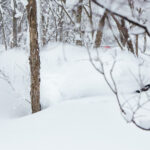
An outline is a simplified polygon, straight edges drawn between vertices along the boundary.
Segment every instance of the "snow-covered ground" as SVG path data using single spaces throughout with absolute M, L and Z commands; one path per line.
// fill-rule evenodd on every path
M 149 150 L 150 146 L 149 141 L 150 133 L 139 129 L 132 124 L 127 124 L 120 113 L 120 111 L 115 97 L 103 78 L 93 67 L 89 61 L 87 50 L 83 48 L 60 44 L 51 44 L 51 43 L 41 50 L 41 100 L 43 111 L 32 115 L 31 114 L 29 95 L 30 89 L 30 82 L 28 60 L 28 53 L 19 49 L 4 51 L 0 48 L 0 71 L 3 71 L 0 75 L 0 146 L 0 150 L 81 150 Z M 127 52 L 119 52 L 117 62 L 119 62 L 116 67 L 118 71 L 114 74 L 119 85 L 120 92 L 129 96 L 133 95 L 136 96 L 134 92 L 139 86 L 137 82 L 133 76 L 138 74 L 137 59 Z M 105 65 L 109 65 L 111 58 L 109 54 L 109 57 L 105 57 Z M 149 83 L 149 79 L 148 76 L 144 76 L 143 84 Z M 148 75 L 150 71 L 148 63 L 144 63 Z M 119 63 L 123 67 L 119 70 Z M 127 72 L 128 68 L 130 71 Z

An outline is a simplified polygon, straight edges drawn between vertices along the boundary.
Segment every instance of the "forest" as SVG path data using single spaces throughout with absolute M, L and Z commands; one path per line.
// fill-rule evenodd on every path
M 92 150 L 149 150 L 150 112 L 150 15 L 150 0 L 0 0 L 0 134 L 0 149 L 5 150 Z

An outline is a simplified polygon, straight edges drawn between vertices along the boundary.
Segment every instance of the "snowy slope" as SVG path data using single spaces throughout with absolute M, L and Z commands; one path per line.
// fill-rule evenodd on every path
M 57 150 L 111 150 L 150 150 L 149 140 L 150 136 L 149 132 L 145 132 L 138 129 L 134 126 L 125 123 L 123 119 L 120 115 L 117 105 L 113 98 L 114 97 L 93 97 L 91 98 L 80 99 L 78 100 L 66 101 L 36 114 L 19 119 L 17 119 L 1 123 L 0 128 L 0 149 L 5 150 L 50 150 L 48 149 Z
M 47 108 L 38 113 L 31 115 L 29 99 L 29 86 L 30 84 L 28 60 L 28 53 L 22 50 L 8 50 L 7 52 L 1 51 L 0 56 L 0 69 L 5 75 L 0 76 L 0 146 L 0 150 L 72 150 L 149 150 L 150 148 L 149 142 L 150 134 L 137 128 L 131 124 L 127 124 L 121 115 L 116 99 L 101 75 L 93 68 L 88 59 L 87 50 L 83 48 L 60 44 L 51 44 L 51 43 L 41 50 L 41 99 L 42 107 Z M 135 96 L 134 92 L 139 86 L 133 76 L 127 72 L 129 66 L 136 76 L 138 71 L 136 58 L 127 52 L 118 52 L 119 56 L 117 59 L 118 63 L 116 67 L 118 71 L 114 74 L 121 90 L 120 92 L 127 94 L 127 96 L 132 98 L 132 94 Z M 104 58 L 105 65 L 109 67 L 111 58 L 110 55 Z M 150 72 L 148 63 L 146 61 L 144 69 L 146 73 Z M 149 80 L 148 75 L 144 77 L 144 84 L 150 81 Z M 123 69 L 119 69 L 121 65 Z

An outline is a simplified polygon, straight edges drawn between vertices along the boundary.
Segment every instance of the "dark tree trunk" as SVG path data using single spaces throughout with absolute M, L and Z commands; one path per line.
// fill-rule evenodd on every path
M 77 33 L 79 35 L 80 39 L 82 35 L 81 30 L 81 24 L 82 12 L 82 8 L 83 0 L 79 0 L 79 6 L 77 6 L 76 17 L 76 23 L 78 24 Z M 76 45 L 78 45 L 82 46 L 82 41 L 83 40 L 79 39 L 76 40 Z
M 93 25 L 93 19 L 92 6 L 91 0 L 89 0 L 89 15 L 90 23 L 92 31 L 92 39 L 94 34 Z
M 41 110 L 40 103 L 40 62 L 39 49 L 38 38 L 37 21 L 37 15 L 36 0 L 28 0 L 27 10 L 28 12 L 29 27 L 30 37 L 30 59 L 29 57 L 30 62 L 31 80 L 31 89 L 30 94 L 31 96 L 32 112 L 33 113 L 37 112 Z
M 3 16 L 2 12 L 0 10 L 0 17 L 2 29 L 3 39 L 5 47 L 5 50 L 7 50 L 7 44 L 6 40 L 5 29 L 4 25 Z
M 96 48 L 100 47 L 102 39 L 103 34 L 103 30 L 105 23 L 105 19 L 107 15 L 107 14 L 106 10 L 104 14 L 102 17 L 99 21 L 98 30 L 96 35 L 95 44 L 95 48 Z
M 61 8 L 61 12 L 59 22 L 59 26 L 60 30 L 59 31 L 60 36 L 59 40 L 60 42 L 64 42 L 64 35 L 63 30 L 64 26 L 63 28 L 64 24 L 64 14 L 65 16 L 64 11 L 63 5 Z M 61 0 L 63 1 L 61 2 L 65 4 L 66 2 L 66 0 Z
M 136 54 L 138 57 L 138 44 L 139 46 L 138 42 L 139 44 L 139 39 L 137 38 L 139 38 L 137 34 L 136 36 L 136 45 L 135 43 L 136 50 Z
M 13 0 L 14 9 L 12 15 L 13 13 L 13 36 L 12 47 L 17 47 L 17 24 L 16 11 L 17 6 L 16 1 L 17 0 Z
M 125 25 L 125 23 L 123 19 L 121 19 L 121 23 L 119 22 L 113 14 L 112 15 L 111 13 L 112 17 L 116 23 L 119 31 L 120 33 L 120 37 L 122 45 L 125 46 L 127 43 L 128 50 L 132 52 L 133 54 L 134 52 L 134 50 L 132 42 L 130 38 L 129 37 L 128 30 Z

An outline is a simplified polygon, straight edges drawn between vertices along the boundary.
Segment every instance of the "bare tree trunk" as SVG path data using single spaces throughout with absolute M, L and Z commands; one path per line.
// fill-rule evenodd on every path
M 17 24 L 16 11 L 17 6 L 16 1 L 17 0 L 13 0 L 14 9 L 12 15 L 13 13 L 13 34 L 12 47 L 17 47 Z
M 123 48 L 120 42 L 119 41 L 118 37 L 116 36 L 114 32 L 111 24 L 108 16 L 107 17 L 108 25 L 114 37 L 114 38 L 116 41 L 118 45 L 121 49 L 122 51 L 123 49 Z
M 89 10 L 90 14 L 89 12 L 90 23 L 92 31 L 92 39 L 94 34 L 93 25 L 93 18 L 92 7 L 91 0 L 89 0 Z
M 147 44 L 146 31 L 144 34 L 144 45 L 143 52 L 146 52 Z
M 47 42 L 46 35 L 47 31 L 46 28 L 47 30 L 45 23 L 45 19 L 42 13 L 42 45 L 45 45 Z
M 88 4 L 89 2 L 89 11 L 87 10 L 85 6 L 83 6 L 83 8 L 86 14 L 89 19 L 90 24 L 91 28 L 91 34 L 93 39 L 94 32 L 93 25 L 93 18 L 92 7 L 91 0 L 89 0 Z
M 134 50 L 132 42 L 129 37 L 128 30 L 125 26 L 125 24 L 124 19 L 121 19 L 121 23 L 119 22 L 113 14 L 111 14 L 112 17 L 116 23 L 119 31 L 120 33 L 120 37 L 122 45 L 125 46 L 125 44 L 127 44 L 128 50 L 132 52 L 133 54 L 134 52 Z
M 66 0 L 61 0 L 62 5 L 61 9 L 61 13 L 59 21 L 59 25 L 60 29 L 59 31 L 60 35 L 59 41 L 62 42 L 63 42 L 64 39 L 63 35 L 64 37 L 63 32 L 64 18 L 65 13 L 64 15 L 64 9 L 63 4 L 67 3 L 66 2 Z
M 30 93 L 31 99 L 32 109 L 32 113 L 33 113 L 37 112 L 41 110 L 40 101 L 40 62 L 39 49 L 38 38 L 37 21 L 37 15 L 36 0 L 28 0 L 27 10 L 28 14 L 29 25 L 30 39 L 30 59 L 29 57 L 30 62 L 31 80 L 31 89 Z
M 136 35 L 136 46 L 135 44 L 136 50 L 136 54 L 138 57 L 138 44 L 139 46 L 138 41 L 138 35 Z
M 77 7 L 76 16 L 76 22 L 78 26 L 77 33 L 78 34 L 80 39 L 77 39 L 76 41 L 76 45 L 78 45 L 82 46 L 82 42 L 81 37 L 82 36 L 81 31 L 81 22 L 82 12 L 82 8 L 83 0 L 79 0 L 79 6 Z
M 0 16 L 2 28 L 3 39 L 5 47 L 5 50 L 7 50 L 7 45 L 6 41 L 5 30 L 3 18 L 2 12 L 0 10 Z
M 105 19 L 107 15 L 107 14 L 106 10 L 104 14 L 102 17 L 99 21 L 98 30 L 96 35 L 95 44 L 95 48 L 96 48 L 100 47 L 102 39 L 103 31 L 103 30 L 105 23 Z

